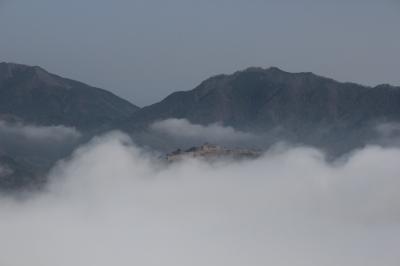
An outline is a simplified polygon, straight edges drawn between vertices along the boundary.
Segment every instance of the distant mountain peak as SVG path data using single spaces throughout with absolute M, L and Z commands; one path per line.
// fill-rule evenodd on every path
M 376 86 L 375 89 L 387 89 L 400 90 L 400 86 L 394 86 L 390 84 L 380 84 Z
M 289 72 L 281 69 L 281 68 L 274 66 L 273 66 L 266 68 L 254 66 L 252 66 L 242 70 L 235 73 L 249 73 L 249 72 L 265 74 L 278 74 L 297 75 L 310 75 L 319 76 L 311 72 Z
M 249 67 L 242 71 L 238 71 L 241 72 L 273 72 L 281 72 L 288 73 L 275 66 L 268 67 L 270 68 L 266 68 L 253 66 L 251 67 Z
M 51 74 L 44 69 L 38 66 L 31 66 L 14 63 L 10 63 L 2 62 L 0 65 L 0 81 L 3 81 L 7 79 L 17 78 L 17 79 L 22 77 L 28 82 L 34 82 L 34 81 L 43 83 L 52 86 L 62 86 L 66 84 L 60 77 Z
M 138 110 L 138 107 L 119 97 L 110 92 L 84 84 L 80 82 L 64 78 L 53 74 L 38 66 L 30 66 L 12 63 L 6 63 L 4 62 L 0 64 L 0 117 L 11 117 L 15 120 L 41 125 L 62 125 L 75 127 L 79 129 L 87 129 L 98 128 L 116 120 L 120 120 L 128 117 Z
M 16 63 L 10 62 L 0 62 L 0 71 L 5 72 L 3 71 L 7 71 L 11 73 L 15 73 L 17 71 L 23 71 L 30 70 L 34 72 L 44 72 L 48 73 L 47 71 L 42 68 L 38 66 L 33 66 Z

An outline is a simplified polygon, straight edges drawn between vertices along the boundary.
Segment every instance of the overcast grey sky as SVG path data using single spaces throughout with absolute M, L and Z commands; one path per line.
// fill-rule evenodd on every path
M 384 83 L 400 84 L 400 1 L 396 0 L 282 0 L 169 0 L 67 0 L 0 0 L 0 60 L 41 66 L 52 72 L 110 90 L 141 106 L 159 101 L 173 91 L 191 89 L 209 76 L 221 73 L 229 73 L 251 66 L 276 66 L 288 71 L 310 71 L 344 81 L 352 81 L 369 85 Z

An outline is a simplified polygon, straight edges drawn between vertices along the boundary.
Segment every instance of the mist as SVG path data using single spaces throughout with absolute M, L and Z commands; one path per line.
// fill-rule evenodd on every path
M 180 146 L 189 147 L 187 146 L 200 145 L 206 143 L 215 143 L 226 146 L 250 146 L 256 143 L 261 143 L 260 137 L 254 134 L 237 130 L 232 127 L 214 123 L 207 125 L 194 124 L 186 119 L 178 119 L 173 118 L 155 122 L 149 126 L 149 133 L 154 134 L 160 138 L 167 139 L 169 144 L 176 143 L 176 147 Z
M 16 123 L 12 123 L 0 120 L 0 152 L 2 151 L 8 154 L 16 156 L 52 157 L 55 157 L 67 154 L 78 142 L 82 136 L 80 132 L 74 128 L 62 126 L 40 126 L 32 124 Z
M 174 265 L 275 265 L 279 266 L 308 265 L 397 266 L 400 259 L 400 208 L 399 149 L 374 146 L 359 150 L 344 158 L 328 163 L 323 153 L 315 149 L 304 147 L 291 148 L 273 147 L 259 159 L 240 162 L 218 161 L 210 163 L 201 160 L 189 159 L 169 165 L 136 146 L 129 137 L 121 133 L 114 132 L 95 139 L 76 150 L 72 156 L 58 163 L 49 175 L 49 183 L 43 191 L 28 196 L 23 200 L 6 197 L 0 198 L 0 265 L 64 266 L 95 265 Z
M 4 176 L 8 175 L 12 173 L 12 170 L 8 167 L 4 165 L 1 165 L 0 163 L 0 178 Z
M 152 129 L 168 136 L 172 136 L 180 138 L 195 139 L 199 139 L 205 141 L 215 142 L 226 141 L 234 142 L 239 141 L 245 141 L 250 139 L 254 137 L 252 134 L 244 132 L 238 131 L 231 127 L 225 127 L 216 123 L 205 126 L 197 124 L 192 124 L 186 119 L 169 119 L 157 122 L 156 122 L 151 125 L 151 129 Z
M 395 146 L 399 147 L 400 145 L 400 123 L 392 122 L 388 122 L 390 123 L 382 123 L 376 126 L 376 130 L 378 134 L 377 143 L 378 141 L 381 145 L 388 146 Z

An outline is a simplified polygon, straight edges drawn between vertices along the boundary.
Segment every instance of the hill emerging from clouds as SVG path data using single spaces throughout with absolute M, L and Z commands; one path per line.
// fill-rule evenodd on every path
M 172 118 L 185 119 L 194 124 L 206 125 L 217 123 L 240 130 L 265 135 L 272 135 L 293 142 L 321 147 L 342 152 L 365 144 L 372 138 L 376 137 L 376 126 L 383 123 L 391 123 L 400 120 L 400 88 L 388 85 L 382 85 L 375 87 L 368 87 L 352 83 L 343 83 L 311 73 L 289 73 L 276 68 L 263 69 L 259 68 L 251 68 L 229 75 L 219 75 L 206 80 L 193 90 L 176 92 L 170 95 L 160 102 L 143 108 L 131 116 L 121 127 L 129 132 L 134 132 L 143 129 L 157 121 Z

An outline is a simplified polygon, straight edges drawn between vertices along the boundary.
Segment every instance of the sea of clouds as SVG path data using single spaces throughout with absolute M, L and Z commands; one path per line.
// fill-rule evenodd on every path
M 9 266 L 88 266 L 92 265 L 191 266 L 203 265 L 214 266 L 272 265 L 277 266 L 398 266 L 400 261 L 400 149 L 372 146 L 356 151 L 344 158 L 331 162 L 326 161 L 323 153 L 315 149 L 304 147 L 277 147 L 269 149 L 260 159 L 244 161 L 223 161 L 211 163 L 191 159 L 168 165 L 152 154 L 140 149 L 125 134 L 114 132 L 95 139 L 76 150 L 72 156 L 58 163 L 49 175 L 50 182 L 43 191 L 20 198 L 0 197 L 0 265 Z

